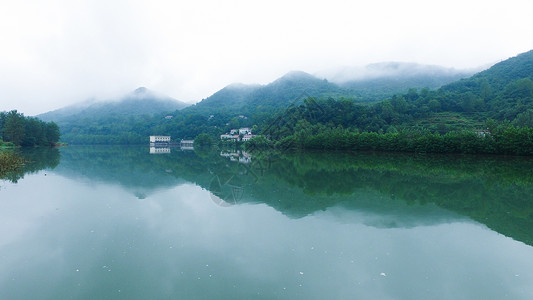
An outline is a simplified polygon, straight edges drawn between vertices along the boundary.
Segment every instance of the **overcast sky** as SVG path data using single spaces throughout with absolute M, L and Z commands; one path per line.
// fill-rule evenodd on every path
M 197 102 L 233 82 L 266 84 L 293 69 L 313 73 L 334 67 L 357 66 L 386 61 L 405 61 L 459 68 L 471 68 L 494 63 L 533 49 L 533 0 L 494 1 L 490 0 L 385 0 L 343 1 L 339 0 L 317 1 L 304 0 L 236 1 L 144 1 L 126 0 L 78 1 L 74 0 L 20 1 L 0 0 L 0 111 L 17 109 L 27 115 L 35 115 L 94 97 L 101 99 L 111 98 L 143 86 L 186 102 Z

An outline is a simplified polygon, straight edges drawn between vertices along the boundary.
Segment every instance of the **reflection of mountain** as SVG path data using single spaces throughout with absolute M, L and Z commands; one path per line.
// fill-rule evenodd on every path
M 435 204 L 440 207 L 468 217 L 486 225 L 490 228 L 533 246 L 533 178 L 530 171 L 533 166 L 533 160 L 526 158 L 516 158 L 457 156 L 440 156 L 388 154 L 377 154 L 301 153 L 297 155 L 285 155 L 277 157 L 279 167 L 272 168 L 277 177 L 301 189 L 311 198 L 323 198 L 322 202 L 303 203 L 295 206 L 308 209 L 308 213 L 312 212 L 313 207 L 307 204 L 316 205 L 315 210 L 341 203 L 346 207 L 358 209 L 365 205 L 361 200 L 347 200 L 347 198 L 359 198 L 368 200 L 364 193 L 377 193 L 373 198 L 382 203 L 395 199 L 406 205 L 427 204 Z M 296 205 L 292 202 L 279 202 L 270 204 L 283 212 Z M 384 211 L 389 212 L 388 206 L 384 204 Z M 369 205 L 376 205 L 376 202 L 367 201 Z M 350 195 L 345 198 L 340 195 Z
M 380 227 L 408 227 L 441 223 L 459 219 L 460 215 L 470 218 L 514 239 L 533 245 L 533 178 L 530 171 L 533 166 L 533 160 L 526 158 L 408 155 L 401 154 L 339 153 L 255 154 L 247 165 L 223 156 L 217 151 L 206 153 L 175 151 L 165 155 L 150 155 L 148 147 L 69 147 L 61 150 L 61 164 L 54 172 L 71 176 L 78 176 L 122 185 L 140 198 L 148 196 L 158 189 L 171 187 L 186 182 L 192 182 L 210 191 L 213 195 L 213 201 L 221 205 L 240 203 L 264 203 L 290 217 L 301 217 L 326 209 L 335 211 L 334 207 L 341 206 L 354 212 L 354 221 Z

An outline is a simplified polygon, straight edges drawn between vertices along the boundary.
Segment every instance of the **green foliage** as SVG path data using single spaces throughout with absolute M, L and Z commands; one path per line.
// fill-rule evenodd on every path
M 60 136 L 59 127 L 53 122 L 44 122 L 36 118 L 26 117 L 14 110 L 7 113 L 5 112 L 0 112 L 0 137 L 6 142 L 12 143 L 13 145 L 26 147 L 39 146 L 54 146 L 59 140 Z
M 214 144 L 213 140 L 209 134 L 203 133 L 201 134 L 199 134 L 194 140 L 194 145 L 198 147 L 210 147 Z
M 273 149 L 274 143 L 263 136 L 257 136 L 245 142 L 244 147 L 245 145 L 245 149 L 249 151 L 254 150 Z

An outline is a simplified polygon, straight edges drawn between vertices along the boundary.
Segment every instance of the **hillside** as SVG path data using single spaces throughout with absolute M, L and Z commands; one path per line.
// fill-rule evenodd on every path
M 512 121 L 529 110 L 533 109 L 533 50 L 532 50 L 496 64 L 488 70 L 479 73 L 469 78 L 452 83 L 442 87 L 441 92 L 444 96 L 442 99 L 446 103 L 458 105 L 454 110 L 462 110 L 466 112 L 487 112 L 487 115 L 496 119 Z M 532 122 L 529 126 L 533 126 Z

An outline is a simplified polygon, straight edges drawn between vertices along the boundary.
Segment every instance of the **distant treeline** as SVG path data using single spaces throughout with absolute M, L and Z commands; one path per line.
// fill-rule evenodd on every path
M 0 112 L 0 145 L 7 143 L 16 146 L 28 147 L 37 146 L 53 146 L 59 141 L 60 133 L 58 126 L 53 122 L 45 122 L 36 118 L 30 117 L 26 117 L 15 110 L 8 112 Z
M 433 133 L 428 130 L 404 130 L 397 132 L 364 132 L 352 131 L 341 127 L 331 128 L 321 124 L 311 125 L 304 120 L 299 122 L 294 133 L 276 141 L 272 141 L 262 137 L 255 138 L 249 141 L 245 145 L 247 149 L 262 149 L 266 148 L 287 149 L 353 150 L 366 150 L 425 153 L 451 153 L 533 155 L 533 128 L 525 127 L 517 127 L 507 124 L 497 124 L 493 121 L 488 121 L 489 128 L 485 131 L 474 132 L 466 130 L 451 132 L 445 134 Z

